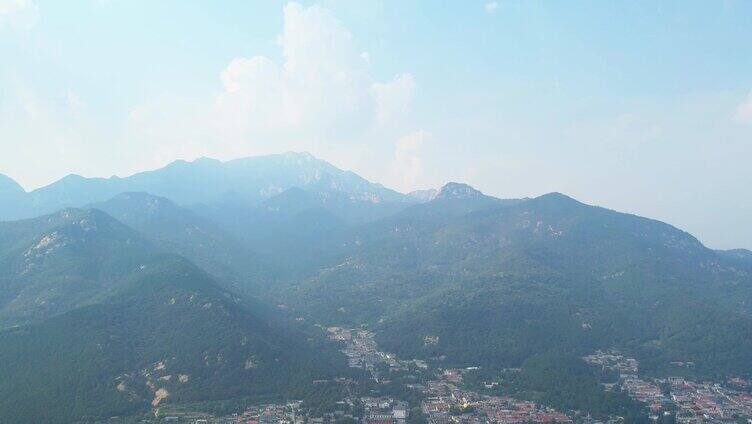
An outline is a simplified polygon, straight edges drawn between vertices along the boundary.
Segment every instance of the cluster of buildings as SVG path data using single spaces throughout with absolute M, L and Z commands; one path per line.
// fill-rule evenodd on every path
M 615 371 L 619 374 L 617 383 L 608 383 L 604 385 L 609 390 L 618 385 L 621 389 L 627 392 L 629 396 L 647 405 L 652 412 L 656 413 L 665 408 L 671 401 L 654 382 L 641 379 L 638 375 L 639 367 L 639 363 L 636 359 L 623 356 L 617 351 L 613 350 L 604 352 L 599 350 L 594 353 L 583 358 L 588 364 L 599 366 L 603 369 Z
M 305 415 L 300 413 L 301 401 L 295 401 L 284 404 L 272 404 L 260 406 L 250 407 L 242 414 L 236 417 L 238 423 L 249 424 L 303 424 L 306 420 Z
M 180 422 L 194 424 L 332 424 L 343 421 L 361 424 L 405 424 L 409 414 L 409 407 L 408 403 L 386 397 L 363 397 L 361 398 L 349 398 L 337 403 L 343 407 L 338 410 L 318 416 L 308 416 L 305 410 L 301 410 L 301 401 L 292 402 L 285 404 L 273 404 L 248 408 L 243 414 L 235 414 L 224 417 L 193 420 L 184 417 Z M 351 410 L 357 403 L 363 407 L 362 412 L 357 417 L 344 411 Z
M 457 424 L 488 423 L 511 424 L 536 423 L 572 423 L 571 418 L 561 412 L 529 402 L 508 397 L 488 396 L 461 388 L 463 373 L 474 368 L 443 370 L 439 379 L 412 388 L 420 388 L 426 397 L 421 407 L 430 424 Z M 375 379 L 379 382 L 378 365 L 383 363 L 391 370 L 405 370 L 412 366 L 422 369 L 428 369 L 427 363 L 420 360 L 401 360 L 393 354 L 379 351 L 373 335 L 370 331 L 363 329 L 352 329 L 337 327 L 328 327 L 327 331 L 329 339 L 343 343 L 342 352 L 348 357 L 349 366 L 369 370 Z M 389 398 L 360 398 L 365 410 L 364 417 L 359 421 L 363 424 L 404 424 L 409 415 L 408 404 Z
M 398 362 L 394 356 L 377 350 L 377 346 L 372 332 L 362 329 L 349 329 L 337 327 L 330 327 L 326 329 L 331 340 L 343 342 L 345 346 L 341 351 L 347 356 L 350 367 L 363 368 L 373 372 L 375 369 L 376 364 L 383 362 L 390 366 L 399 366 Z
M 689 424 L 711 421 L 720 422 L 746 418 L 752 424 L 752 393 L 745 391 L 741 387 L 733 388 L 707 382 L 695 382 L 676 377 L 672 377 L 664 381 L 670 385 L 671 400 L 677 407 L 677 422 Z
M 284 404 L 270 404 L 250 407 L 242 413 L 238 413 L 222 417 L 214 417 L 207 414 L 198 414 L 190 412 L 165 416 L 156 422 L 183 424 L 298 424 L 313 423 L 300 411 L 301 401 L 294 401 Z M 150 423 L 153 421 L 141 421 L 144 423 Z
M 622 375 L 619 380 L 620 387 L 627 392 L 629 396 L 647 405 L 651 412 L 657 413 L 671 403 L 668 398 L 657 385 L 652 382 L 640 379 L 635 375 Z
M 596 365 L 606 369 L 616 370 L 622 375 L 638 375 L 639 363 L 635 358 L 628 358 L 622 355 L 617 350 L 603 351 L 598 350 L 594 353 L 583 358 L 588 363 L 592 365 Z
M 328 327 L 327 331 L 329 339 L 343 343 L 344 347 L 341 351 L 347 356 L 349 366 L 355 368 L 362 368 L 368 370 L 377 382 L 379 379 L 378 364 L 384 364 L 391 370 L 407 370 L 411 364 L 423 369 L 427 369 L 428 365 L 425 361 L 417 360 L 413 360 L 407 361 L 398 359 L 396 355 L 380 351 L 377 348 L 373 333 L 365 329 L 352 329 L 337 327 Z
M 527 401 L 520 400 L 509 397 L 481 395 L 475 392 L 467 390 L 461 388 L 463 370 L 444 370 L 440 380 L 427 383 L 425 389 L 426 399 L 423 403 L 422 408 L 430 424 L 461 424 L 488 423 L 511 424 L 536 423 L 572 423 L 571 418 L 562 412 Z
M 677 377 L 662 379 L 640 379 L 639 374 L 639 362 L 614 350 L 596 352 L 583 358 L 586 362 L 615 374 L 615 382 L 604 384 L 608 391 L 618 387 L 634 399 L 644 403 L 655 414 L 651 417 L 656 421 L 664 411 L 674 410 L 677 423 L 683 424 L 752 422 L 752 381 L 741 378 L 732 378 L 724 385 L 706 382 L 696 382 Z M 430 424 L 535 424 L 573 423 L 573 417 L 581 424 L 603 424 L 577 415 L 570 416 L 560 411 L 531 402 L 504 396 L 483 395 L 463 387 L 463 376 L 476 368 L 442 370 L 434 380 L 407 386 L 419 390 L 425 395 L 420 408 Z M 208 417 L 204 415 L 166 417 L 161 422 L 200 424 L 333 424 L 338 423 L 371 424 L 406 424 L 410 416 L 410 404 L 391 397 L 349 397 L 337 403 L 338 410 L 314 417 L 301 410 L 301 401 L 250 407 L 244 413 L 223 417 Z M 347 356 L 350 367 L 367 369 L 378 383 L 380 369 L 405 370 L 412 366 L 427 369 L 427 363 L 418 360 L 404 361 L 391 354 L 379 351 L 373 334 L 367 330 L 332 327 L 327 329 L 329 339 L 343 343 L 342 352 Z M 614 419 L 608 422 L 614 424 L 622 421 Z
M 605 352 L 598 351 L 583 358 L 587 363 L 618 372 L 618 382 L 604 384 L 608 390 L 618 386 L 633 398 L 646 404 L 653 413 L 668 409 L 675 409 L 677 422 L 685 424 L 712 422 L 735 422 L 746 421 L 752 423 L 752 385 L 748 380 L 741 378 L 731 378 L 726 386 L 716 383 L 691 381 L 680 377 L 672 377 L 665 379 L 644 380 L 638 377 L 639 364 L 636 359 L 625 357 L 615 350 Z M 682 363 L 682 366 L 693 366 L 693 363 Z
M 409 407 L 408 403 L 390 398 L 378 398 L 364 397 L 359 400 L 364 408 L 364 415 L 362 421 L 363 424 L 405 424 L 409 414 Z

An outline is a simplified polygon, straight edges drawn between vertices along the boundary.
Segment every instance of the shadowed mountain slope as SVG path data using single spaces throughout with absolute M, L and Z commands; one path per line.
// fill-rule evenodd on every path
M 122 193 L 107 201 L 91 205 L 91 207 L 102 210 L 140 233 L 155 244 L 161 251 L 179 254 L 189 259 L 205 270 L 240 289 L 252 291 L 252 285 L 268 283 L 270 270 L 263 258 L 249 248 L 237 238 L 222 230 L 219 226 L 189 210 L 178 206 L 168 199 L 144 193 Z

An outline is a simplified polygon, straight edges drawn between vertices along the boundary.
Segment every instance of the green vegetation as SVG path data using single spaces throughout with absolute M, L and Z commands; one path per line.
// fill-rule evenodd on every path
M 250 397 L 262 399 L 277 398 L 300 398 L 312 391 L 312 380 L 328 377 L 338 371 L 335 352 L 322 352 L 306 344 L 304 336 L 287 333 L 256 318 L 212 283 L 204 273 L 179 258 L 157 258 L 146 265 L 148 271 L 133 276 L 132 281 L 116 294 L 100 303 L 75 310 L 34 326 L 5 332 L 0 335 L 0 410 L 5 418 L 18 422 L 64 422 L 132 413 L 145 408 L 158 397 L 161 388 L 170 394 L 162 402 L 189 402 Z
M 25 221 L 0 223 L 0 288 L 0 328 L 37 321 L 93 303 L 105 297 L 121 285 L 126 277 L 139 268 L 155 250 L 151 243 L 133 230 L 102 212 L 94 210 L 67 209 L 55 214 Z
M 145 238 L 149 240 L 161 251 L 180 255 L 190 260 L 237 291 L 252 292 L 259 290 L 253 284 L 263 285 L 271 279 L 269 266 L 261 256 L 227 233 L 212 222 L 187 209 L 178 206 L 166 198 L 154 196 L 144 193 L 123 193 L 107 201 L 91 205 L 91 207 L 101 210 L 139 232 Z
M 519 367 L 531 356 L 551 351 L 580 356 L 599 348 L 617 347 L 636 356 L 643 364 L 643 371 L 656 375 L 668 373 L 714 377 L 747 373 L 752 359 L 752 320 L 752 276 L 721 255 L 702 246 L 694 237 L 660 222 L 582 204 L 558 193 L 526 201 L 490 205 L 481 199 L 445 199 L 414 207 L 397 215 L 355 230 L 340 262 L 291 291 L 301 307 L 328 323 L 368 323 L 376 328 L 379 345 L 404 357 L 447 358 L 440 364 L 468 366 Z M 672 361 L 693 362 L 692 368 L 671 366 Z
M 614 376 L 599 375 L 579 358 L 597 349 L 617 348 L 641 361 L 641 373 L 719 378 L 748 372 L 752 357 L 752 268 L 749 251 L 710 251 L 692 236 L 660 222 L 584 205 L 558 193 L 527 200 L 496 200 L 460 184 L 448 185 L 433 201 L 408 207 L 404 197 L 341 173 L 335 180 L 350 187 L 347 193 L 332 190 L 329 179 L 311 183 L 306 189 L 294 188 L 295 178 L 281 180 L 288 191 L 258 199 L 266 180 L 252 173 L 243 176 L 252 186 L 242 188 L 242 200 L 209 191 L 229 175 L 226 167 L 203 161 L 214 179 L 196 189 L 179 192 L 181 200 L 208 200 L 189 209 L 145 193 L 128 193 L 96 206 L 108 211 L 69 209 L 44 217 L 0 224 L 0 408 L 0 415 L 19 422 L 72 422 L 146 413 L 153 403 L 171 409 L 182 405 L 219 414 L 236 411 L 251 403 L 298 399 L 315 415 L 337 410 L 344 395 L 390 395 L 418 406 L 422 395 L 406 385 L 425 383 L 426 376 L 414 369 L 402 373 L 379 369 L 384 384 L 376 385 L 362 373 L 344 368 L 344 359 L 313 324 L 365 324 L 375 332 L 380 348 L 405 358 L 423 358 L 436 367 L 481 366 L 483 370 L 469 375 L 468 385 L 494 379 L 497 390 L 561 408 L 625 416 L 629 422 L 644 422 L 644 409 L 619 392 L 605 392 L 599 382 Z M 372 207 L 358 195 L 383 195 L 391 201 Z M 190 176 L 195 171 L 178 162 L 167 173 Z M 108 181 L 106 190 L 79 196 L 99 199 L 115 187 Z M 48 194 L 45 205 L 67 202 L 67 197 Z M 5 183 L 2 199 L 22 195 Z M 136 185 L 162 187 L 146 175 Z M 413 411 L 410 424 L 424 424 L 425 417 Z M 315 173 L 327 168 L 314 162 L 308 170 Z M 74 178 L 68 185 L 89 185 Z
M 4 247 L 1 257 L 8 268 L 19 272 L 3 274 L 4 312 L 30 318 L 31 324 L 0 331 L 0 408 L 4 421 L 62 423 L 102 419 L 117 415 L 131 415 L 157 404 L 216 401 L 231 399 L 278 399 L 303 398 L 313 391 L 312 380 L 348 373 L 333 346 L 321 344 L 315 335 L 293 332 L 289 327 L 272 324 L 252 311 L 255 305 L 224 290 L 204 272 L 180 257 L 160 254 L 134 231 L 99 211 L 68 210 L 55 215 L 0 228 L 0 246 Z M 22 303 L 23 309 L 13 309 L 24 296 L 47 296 L 58 306 L 53 310 L 35 308 L 35 303 Z
M 472 389 L 491 394 L 510 395 L 554 407 L 560 410 L 579 411 L 589 414 L 597 418 L 605 418 L 612 414 L 624 417 L 627 423 L 649 422 L 644 406 L 630 399 L 625 393 L 605 391 L 601 384 L 603 377 L 597 370 L 584 363 L 580 358 L 557 352 L 548 352 L 543 354 L 535 355 L 527 359 L 519 370 L 510 370 L 485 368 L 465 373 L 465 384 Z M 490 389 L 485 385 L 492 385 Z

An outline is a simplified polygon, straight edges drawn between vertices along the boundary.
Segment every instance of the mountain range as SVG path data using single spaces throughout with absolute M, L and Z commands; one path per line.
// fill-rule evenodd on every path
M 562 383 L 581 356 L 599 349 L 617 348 L 637 358 L 647 375 L 686 375 L 715 379 L 752 374 L 752 252 L 745 250 L 716 251 L 706 247 L 692 235 L 663 222 L 585 204 L 558 192 L 521 200 L 491 197 L 463 183 L 449 182 L 439 189 L 401 194 L 300 152 L 221 162 L 209 159 L 173 163 L 164 168 L 123 178 L 91 179 L 73 176 L 28 193 L 7 177 L 0 182 L 0 317 L 0 415 L 15 417 L 17 422 L 83 422 L 158 408 L 163 404 L 243 399 L 303 397 L 312 390 L 312 380 L 349 373 L 341 356 L 313 324 L 359 326 L 373 330 L 380 348 L 403 357 L 424 359 L 434 368 L 479 366 L 486 370 L 520 368 L 529 375 L 546 376 L 541 370 L 559 369 L 554 379 Z M 551 381 L 538 390 L 554 392 L 564 386 Z M 597 411 L 593 403 L 567 406 Z
M 311 344 L 308 336 L 270 318 L 269 308 L 260 302 L 233 294 L 202 270 L 180 256 L 162 252 L 160 232 L 152 241 L 98 209 L 67 209 L 52 215 L 0 225 L 0 264 L 5 272 L 0 279 L 0 336 L 0 415 L 11 422 L 87 422 L 110 416 L 134 413 L 150 406 L 155 408 L 164 402 L 188 402 L 250 397 L 268 399 L 286 396 L 301 396 L 312 389 L 312 380 L 331 376 L 341 362 L 337 353 Z
M 165 197 L 182 206 L 198 204 L 211 204 L 226 201 L 248 205 L 254 205 L 294 187 L 318 194 L 320 203 L 374 204 L 411 202 L 412 198 L 366 180 L 352 172 L 339 169 L 307 153 L 290 153 L 252 157 L 223 162 L 212 159 L 202 158 L 192 162 L 176 161 L 160 169 L 143 172 L 127 177 L 87 178 L 76 175 L 69 175 L 54 183 L 27 193 L 8 177 L 0 176 L 0 199 L 9 198 L 0 204 L 0 220 L 19 219 L 53 212 L 66 207 L 75 207 L 108 200 L 118 194 L 125 192 L 146 192 L 153 195 Z

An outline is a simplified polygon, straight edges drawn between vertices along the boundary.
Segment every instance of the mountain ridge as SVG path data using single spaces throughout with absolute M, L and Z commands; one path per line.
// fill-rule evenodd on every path
M 146 409 L 164 402 L 188 402 L 302 394 L 309 381 L 343 365 L 340 357 L 318 342 L 324 327 L 337 325 L 373 330 L 380 349 L 405 358 L 418 358 L 437 368 L 478 366 L 495 373 L 499 368 L 558 367 L 599 349 L 618 349 L 640 360 L 641 371 L 650 376 L 684 375 L 715 379 L 745 374 L 752 357 L 752 251 L 713 251 L 687 232 L 664 222 L 586 204 L 559 192 L 523 199 L 499 199 L 463 183 L 449 182 L 438 189 L 389 198 L 391 192 L 307 154 L 295 153 L 225 162 L 203 158 L 191 162 L 175 161 L 154 174 L 145 173 L 126 185 L 118 176 L 107 180 L 70 176 L 60 180 L 61 191 L 46 190 L 47 206 L 102 196 L 128 187 L 173 189 L 172 198 L 147 191 L 121 191 L 103 200 L 25 220 L 0 223 L 0 329 L 0 399 L 0 411 L 19 416 L 36 410 L 25 401 L 38 398 L 62 422 Z M 19 390 L 7 381 L 26 381 L 41 397 Z M 84 397 L 55 396 L 74 386 Z M 85 365 L 80 379 L 67 372 Z M 17 356 L 22 367 L 2 366 Z M 35 422 L 55 422 L 48 416 L 33 416 Z M 183 205 L 173 198 L 203 200 Z M 257 267 L 257 251 L 267 268 Z M 691 368 L 674 365 L 691 362 Z
M 152 241 L 160 250 L 178 254 L 192 261 L 211 274 L 232 285 L 238 290 L 249 291 L 247 281 L 256 281 L 256 285 L 268 280 L 269 269 L 265 258 L 247 247 L 238 239 L 223 230 L 213 222 L 202 217 L 190 210 L 179 206 L 168 199 L 142 192 L 124 192 L 106 201 L 88 205 L 88 207 L 103 211 L 141 233 L 146 238 Z
M 21 185 L 17 182 L 8 176 L 0 173 L 0 196 L 7 194 L 14 194 L 25 193 L 25 191 Z
M 376 326 L 382 345 L 401 356 L 429 358 L 446 355 L 454 366 L 519 366 L 526 357 L 554 348 L 579 355 L 589 349 L 607 349 L 615 346 L 632 351 L 655 373 L 665 372 L 670 361 L 692 360 L 705 375 L 743 371 L 752 345 L 741 345 L 738 332 L 752 329 L 752 275 L 704 246 L 692 235 L 663 222 L 585 204 L 557 192 L 505 205 L 494 202 L 462 208 L 450 202 L 433 200 L 367 226 L 350 241 L 339 260 L 297 289 L 302 307 L 335 324 Z M 648 350 L 649 340 L 662 340 L 663 349 Z M 700 342 L 706 333 L 713 333 L 717 341 Z M 691 310 L 701 310 L 711 321 L 692 315 Z M 426 338 L 439 342 L 425 345 Z M 713 355 L 706 354 L 716 342 Z
M 253 206 L 292 187 L 298 187 L 309 190 L 344 194 L 351 202 L 371 204 L 388 203 L 409 203 L 413 201 L 410 197 L 367 180 L 350 171 L 340 169 L 307 153 L 288 153 L 240 158 L 223 162 L 215 159 L 202 158 L 192 161 L 176 160 L 161 168 L 136 173 L 127 177 L 89 178 L 71 174 L 48 185 L 29 192 L 19 193 L 13 207 L 0 207 L 0 220 L 19 219 L 56 211 L 65 207 L 77 207 L 107 200 L 123 192 L 146 192 L 158 196 L 165 197 L 182 206 L 195 204 L 221 202 L 232 198 Z
M 122 276 L 138 268 L 141 261 L 156 250 L 154 245 L 135 231 L 101 211 L 94 209 L 77 209 L 69 208 L 53 214 L 16 222 L 0 222 L 0 267 L 5 271 L 0 278 L 0 324 L 16 324 L 35 321 L 76 308 L 85 304 L 114 288 L 122 282 Z
M 336 367 L 337 355 L 326 357 L 319 353 L 302 334 L 295 334 L 258 318 L 232 296 L 225 292 L 204 273 L 182 258 L 167 255 L 152 257 L 122 286 L 106 298 L 29 326 L 0 331 L 0 407 L 4 418 L 20 422 L 68 423 L 73 422 L 99 422 L 112 416 L 142 413 L 166 403 L 235 399 L 242 397 L 303 396 L 313 389 L 312 380 L 327 377 Z M 44 390 L 34 390 L 35 384 L 43 385 Z
M 142 193 L 122 195 L 115 199 L 125 211 L 147 217 L 128 219 L 141 225 L 141 233 L 97 208 L 80 209 L 70 208 L 49 215 L 21 221 L 0 222 L 0 306 L 0 416 L 13 422 L 98 422 L 112 416 L 146 412 L 151 408 L 170 402 L 216 401 L 252 397 L 263 399 L 306 396 L 313 389 L 312 382 L 318 378 L 327 378 L 335 370 L 346 373 L 341 356 L 327 346 L 316 346 L 319 339 L 287 324 L 271 306 L 233 291 L 188 260 L 165 249 L 148 225 L 165 226 L 163 236 L 181 232 L 184 222 L 205 224 L 166 200 Z M 161 218 L 177 219 L 177 226 L 168 226 Z M 149 216 L 150 211 L 158 215 L 156 220 Z
M 464 183 L 452 182 L 448 182 L 442 186 L 431 200 L 440 199 L 463 199 L 476 198 L 484 196 L 483 193 L 469 185 Z

